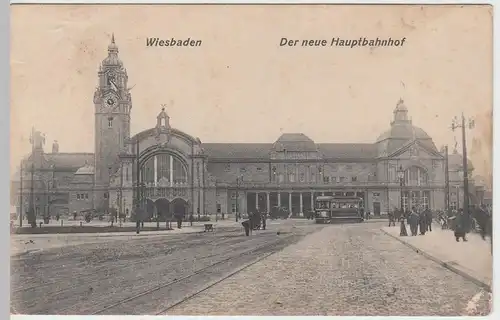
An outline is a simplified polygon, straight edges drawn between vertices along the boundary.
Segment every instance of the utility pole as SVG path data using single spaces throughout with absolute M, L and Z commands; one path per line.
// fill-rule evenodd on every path
M 463 182 L 464 186 L 463 187 L 464 191 L 463 208 L 465 214 L 470 218 L 469 203 L 469 194 L 468 171 L 468 160 L 467 155 L 466 132 L 466 128 L 473 129 L 475 125 L 472 118 L 468 119 L 467 127 L 466 124 L 466 120 L 464 115 L 462 112 L 461 119 L 461 124 L 456 117 L 453 119 L 451 128 L 453 132 L 457 128 L 461 128 L 462 134 L 462 139 L 463 173 Z
M 36 217 L 34 209 L 34 183 L 35 161 L 35 142 L 36 144 L 35 130 L 33 126 L 30 138 L 30 142 L 32 146 L 31 161 L 31 172 L 30 193 L 29 207 L 28 216 L 28 223 L 30 223 L 32 227 L 32 228 L 36 228 Z
M 200 166 L 198 162 L 197 164 L 197 178 L 198 184 L 197 182 L 198 187 L 197 194 L 198 194 L 197 209 L 198 221 L 200 221 L 200 206 L 201 198 L 200 200 L 201 193 L 201 189 L 200 172 Z
M 22 227 L 23 219 L 23 201 L 24 203 L 23 194 L 23 175 L 24 177 L 23 168 L 23 162 L 21 159 L 20 170 L 20 187 L 19 206 L 20 210 L 19 217 L 19 226 Z
M 445 155 L 445 205 L 445 211 L 449 217 L 450 214 L 450 194 L 449 175 L 449 165 L 448 150 L 448 146 L 446 145 L 444 149 Z

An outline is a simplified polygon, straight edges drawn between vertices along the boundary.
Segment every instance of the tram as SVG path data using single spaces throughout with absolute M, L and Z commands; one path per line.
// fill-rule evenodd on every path
M 315 219 L 316 223 L 335 223 L 356 222 L 360 222 L 364 221 L 364 210 L 363 199 L 358 197 L 336 196 L 318 196 L 315 201 Z

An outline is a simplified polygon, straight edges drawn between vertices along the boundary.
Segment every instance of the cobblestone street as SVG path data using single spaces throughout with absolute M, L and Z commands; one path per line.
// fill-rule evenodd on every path
M 48 235 L 38 236 L 36 243 L 44 239 L 46 246 L 43 250 L 28 252 L 11 260 L 11 313 L 27 314 L 155 314 L 176 302 L 206 287 L 208 282 L 217 281 L 235 270 L 267 254 L 275 252 L 300 239 L 305 235 L 323 228 L 307 220 L 286 221 L 270 221 L 266 231 L 256 231 L 249 237 L 245 237 L 241 227 L 234 223 L 228 223 L 212 232 L 173 233 L 161 235 L 155 234 L 148 236 L 146 232 L 138 236 L 126 235 L 90 236 L 86 239 L 80 235 L 69 235 L 65 238 L 60 235 Z M 53 244 L 47 243 L 48 239 L 52 239 Z
M 442 316 L 483 315 L 489 313 L 489 295 L 475 284 L 420 255 L 403 244 L 380 231 L 381 223 L 353 225 L 337 225 L 329 226 L 274 255 L 252 266 L 171 310 L 168 314 L 201 315 L 317 315 L 340 316 Z

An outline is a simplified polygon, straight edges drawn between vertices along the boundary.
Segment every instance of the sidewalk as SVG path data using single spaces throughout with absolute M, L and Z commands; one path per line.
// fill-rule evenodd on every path
M 225 220 L 221 220 L 217 222 L 195 222 L 192 227 L 188 223 L 184 223 L 182 229 L 177 229 L 175 223 L 172 223 L 173 230 L 144 231 L 137 235 L 136 232 L 114 232 L 92 233 L 77 233 L 55 234 L 15 234 L 11 235 L 10 248 L 11 246 L 10 254 L 13 256 L 50 249 L 83 244 L 106 242 L 112 240 L 123 240 L 125 241 L 135 239 L 139 237 L 163 237 L 171 235 L 202 232 L 204 229 L 204 223 L 210 223 L 214 224 L 215 228 L 226 227 L 238 227 L 242 225 L 233 221 Z M 145 223 L 145 226 L 151 226 L 157 223 Z M 164 229 L 164 223 L 159 226 Z
M 388 235 L 396 239 L 419 253 L 449 269 L 473 281 L 491 291 L 492 280 L 493 276 L 493 258 L 491 254 L 490 242 L 489 239 L 483 240 L 478 234 L 467 234 L 467 238 L 468 242 L 456 242 L 453 231 L 449 230 L 443 230 L 438 226 L 433 225 L 433 232 L 428 232 L 423 236 L 415 236 L 399 237 L 400 227 L 399 224 L 394 227 L 383 227 L 381 230 Z M 407 229 L 409 233 L 408 225 Z

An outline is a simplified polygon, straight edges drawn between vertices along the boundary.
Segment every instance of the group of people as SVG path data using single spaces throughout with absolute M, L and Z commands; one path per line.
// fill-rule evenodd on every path
M 471 230 L 478 228 L 482 238 L 485 239 L 486 235 L 491 235 L 492 227 L 492 220 L 491 213 L 486 209 L 480 206 L 470 206 L 470 215 L 465 214 L 463 209 L 450 211 L 448 214 L 443 212 L 436 212 L 437 218 L 443 229 L 451 228 L 454 232 L 454 236 L 457 242 L 460 242 L 460 239 L 465 242 L 467 241 L 466 234 Z M 395 210 L 389 214 L 389 226 L 395 226 L 396 221 L 400 221 L 400 236 L 408 236 L 405 224 L 405 219 L 410 227 L 411 236 L 422 235 L 432 230 L 433 213 L 428 209 L 418 212 L 414 206 L 410 212 L 402 212 L 399 210 Z
M 407 213 L 403 213 L 397 210 L 394 211 L 389 214 L 389 226 L 393 225 L 394 227 L 396 221 L 400 221 L 400 236 L 408 236 L 408 235 L 404 221 L 406 219 L 408 224 L 410 227 L 411 236 L 417 236 L 420 232 L 420 235 L 425 235 L 425 233 L 432 230 L 432 223 L 433 217 L 432 212 L 428 209 L 423 210 L 418 212 L 415 207 L 412 207 L 411 211 Z
M 265 230 L 266 228 L 266 224 L 268 215 L 269 214 L 264 212 L 260 212 L 256 211 L 258 212 L 250 212 L 248 215 L 248 220 L 246 220 L 242 222 L 242 226 L 244 227 L 246 236 L 250 235 L 251 230 L 259 230 L 257 229 Z

